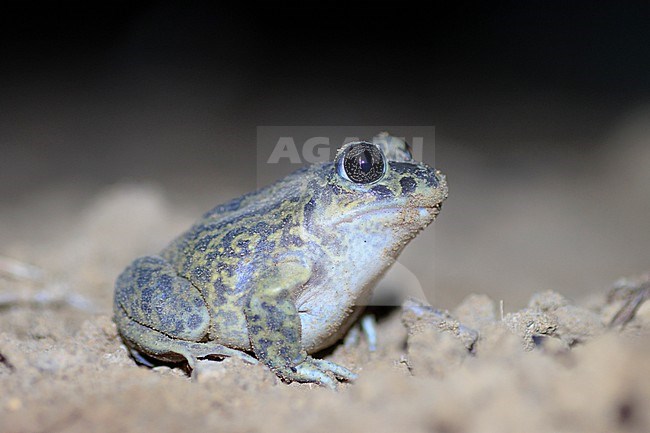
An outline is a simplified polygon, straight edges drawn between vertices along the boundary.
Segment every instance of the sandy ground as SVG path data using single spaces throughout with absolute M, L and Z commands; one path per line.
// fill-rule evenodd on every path
M 471 295 L 447 313 L 410 301 L 402 308 L 385 309 L 378 319 L 379 343 L 373 353 L 364 338 L 322 354 L 360 373 L 355 384 L 341 383 L 337 392 L 307 384 L 284 384 L 261 365 L 248 365 L 238 360 L 201 361 L 192 379 L 182 369 L 163 366 L 152 369 L 137 366 L 127 353 L 111 320 L 112 285 L 115 276 L 132 257 L 158 249 L 170 236 L 186 227 L 192 216 L 170 210 L 160 190 L 147 186 L 118 185 L 100 194 L 70 221 L 61 222 L 62 237 L 48 241 L 58 246 L 56 255 L 47 243 L 37 248 L 15 242 L 5 252 L 21 260 L 17 263 L 3 257 L 0 285 L 0 432 L 173 431 L 324 431 L 499 432 L 650 431 L 650 304 L 642 304 L 633 319 L 621 330 L 607 327 L 626 297 L 625 286 L 608 298 L 606 291 L 595 292 L 585 301 L 574 302 L 553 291 L 534 294 L 525 308 L 513 312 L 483 294 Z M 33 269 L 23 263 L 39 264 Z

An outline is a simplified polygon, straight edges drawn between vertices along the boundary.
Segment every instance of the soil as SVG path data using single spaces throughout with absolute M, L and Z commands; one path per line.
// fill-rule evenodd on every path
M 0 271 L 0 432 L 158 431 L 325 432 L 333 431 L 410 432 L 650 432 L 650 303 L 640 303 L 631 321 L 613 329 L 608 326 L 629 296 L 622 292 L 598 291 L 576 302 L 562 295 L 562 289 L 534 294 L 524 308 L 513 311 L 482 293 L 471 295 L 449 311 L 438 311 L 417 300 L 410 300 L 401 308 L 384 309 L 377 320 L 378 344 L 373 352 L 363 337 L 335 347 L 321 355 L 360 373 L 355 383 L 341 383 L 337 392 L 310 384 L 284 383 L 262 365 L 250 365 L 235 359 L 201 361 L 192 377 L 180 366 L 161 365 L 152 369 L 136 365 L 121 342 L 111 318 L 113 280 L 132 258 L 159 249 L 170 236 L 188 226 L 194 213 L 173 211 L 157 188 L 121 184 L 100 194 L 71 218 L 59 221 L 55 236 L 40 244 L 14 242 L 3 247 Z M 13 227 L 33 227 L 28 217 Z M 632 289 L 646 280 L 627 280 Z

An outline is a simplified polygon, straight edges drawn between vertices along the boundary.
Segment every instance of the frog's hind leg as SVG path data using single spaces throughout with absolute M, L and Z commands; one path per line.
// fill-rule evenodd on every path
M 256 362 L 253 358 L 243 352 L 209 341 L 203 342 L 207 335 L 210 322 L 208 310 L 200 293 L 188 280 L 177 275 L 169 263 L 157 256 L 147 256 L 135 260 L 118 278 L 116 284 L 114 308 L 115 319 L 119 332 L 129 347 L 143 354 L 163 361 L 176 362 L 186 360 L 191 368 L 195 367 L 197 358 L 212 356 L 236 356 L 250 362 Z
M 122 337 L 129 347 L 131 355 L 140 364 L 151 367 L 155 365 L 147 357 L 174 363 L 186 361 L 191 369 L 195 368 L 198 359 L 212 356 L 225 357 L 237 357 L 252 364 L 257 364 L 257 360 L 244 352 L 212 342 L 196 342 L 176 339 L 168 336 L 161 332 L 143 325 L 131 319 L 126 315 L 116 312 L 116 320 Z

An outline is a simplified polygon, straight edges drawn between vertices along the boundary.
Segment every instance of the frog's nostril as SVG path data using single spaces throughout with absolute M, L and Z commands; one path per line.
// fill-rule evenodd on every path
M 428 174 L 427 179 L 427 185 L 436 188 L 439 186 L 440 181 L 438 177 L 434 171 L 432 171 Z

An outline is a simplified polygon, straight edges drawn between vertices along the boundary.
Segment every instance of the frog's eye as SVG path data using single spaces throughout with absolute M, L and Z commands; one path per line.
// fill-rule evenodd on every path
M 341 176 L 353 182 L 363 184 L 367 184 L 375 182 L 382 178 L 386 170 L 386 163 L 384 155 L 376 145 L 366 142 L 356 142 L 349 145 L 339 156 L 338 171 Z

